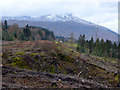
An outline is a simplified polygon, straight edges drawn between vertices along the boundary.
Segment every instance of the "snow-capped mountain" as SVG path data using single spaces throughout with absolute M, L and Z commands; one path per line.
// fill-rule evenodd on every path
M 21 27 L 23 27 L 27 24 L 33 26 L 41 27 L 46 28 L 53 31 L 54 32 L 56 36 L 60 36 L 69 37 L 70 33 L 73 32 L 74 32 L 75 36 L 75 38 L 78 38 L 80 34 L 84 34 L 86 35 L 86 39 L 91 39 L 92 36 L 95 40 L 97 38 L 101 39 L 103 38 L 105 40 L 109 39 L 109 40 L 118 42 L 118 34 L 107 28 L 93 23 L 82 19 L 80 17 L 70 13 L 71 14 L 67 14 L 51 15 L 46 15 L 38 17 L 22 16 L 10 17 L 6 17 L 4 16 L 0 19 L 2 20 L 6 20 L 8 21 L 8 25 L 12 25 L 16 23 L 17 24 Z
M 38 17 L 22 16 L 9 17 L 5 16 L 4 16 L 0 19 L 5 20 L 21 20 L 34 21 L 45 21 L 49 22 L 62 21 L 72 21 L 80 23 L 89 24 L 87 25 L 92 25 L 93 23 L 87 21 L 82 19 L 75 15 L 71 13 L 67 14 L 63 14 L 55 15 L 45 15 Z

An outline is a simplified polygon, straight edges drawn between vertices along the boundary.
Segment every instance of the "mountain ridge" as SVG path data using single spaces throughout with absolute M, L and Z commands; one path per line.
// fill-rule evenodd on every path
M 23 16 L 7 17 L 5 16 L 1 18 L 2 22 L 4 20 L 8 20 L 8 24 L 11 25 L 15 23 L 16 23 L 20 26 L 22 27 L 26 25 L 27 24 L 36 26 L 46 28 L 53 31 L 58 36 L 70 37 L 69 36 L 71 32 L 74 32 L 76 37 L 77 38 L 78 38 L 80 34 L 84 34 L 88 37 L 85 39 L 90 39 L 92 37 L 96 38 L 95 36 L 97 32 L 99 34 L 101 35 L 98 35 L 98 38 L 103 38 L 104 40 L 108 39 L 114 41 L 118 41 L 118 39 L 120 36 L 120 34 L 119 34 L 115 32 L 110 29 L 100 25 L 92 23 L 92 22 L 87 21 L 80 18 L 75 15 L 71 14 L 60 14 L 58 15 L 45 15 L 38 17 Z
M 47 21 L 51 22 L 60 21 L 74 21 L 80 23 L 81 22 L 85 24 L 94 25 L 95 25 L 95 24 L 89 21 L 81 19 L 81 18 L 71 13 L 67 14 L 60 14 L 56 15 L 58 14 L 54 15 L 50 14 L 46 15 L 42 15 L 38 17 L 24 16 L 2 16 L 0 19 L 3 20 L 22 20 L 35 21 Z

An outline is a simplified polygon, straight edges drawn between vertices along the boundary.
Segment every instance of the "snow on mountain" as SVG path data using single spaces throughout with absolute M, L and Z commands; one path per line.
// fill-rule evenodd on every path
M 4 16 L 0 19 L 5 20 L 22 20 L 35 21 L 45 21 L 49 22 L 62 21 L 72 21 L 85 24 L 92 25 L 93 25 L 93 23 L 86 21 L 71 13 L 67 14 L 63 14 L 55 15 L 46 15 L 38 17 L 22 16 L 9 17 L 5 16 Z
M 67 14 L 51 15 L 46 15 L 38 17 L 23 16 L 7 17 L 2 17 L 2 20 L 8 20 L 8 24 L 10 25 L 14 25 L 12 24 L 16 23 L 20 26 L 23 27 L 27 24 L 34 26 L 46 28 L 53 31 L 57 36 L 60 36 L 69 37 L 70 33 L 73 32 L 74 32 L 74 33 L 76 37 L 77 38 L 78 38 L 80 34 L 84 34 L 86 35 L 86 39 L 90 40 L 92 36 L 95 40 L 96 36 L 96 32 L 97 33 L 97 37 L 101 39 L 102 37 L 104 40 L 108 39 L 112 41 L 116 41 L 117 43 L 118 39 L 118 34 L 105 27 L 89 22 L 80 18 L 80 17 L 70 13 L 71 14 Z

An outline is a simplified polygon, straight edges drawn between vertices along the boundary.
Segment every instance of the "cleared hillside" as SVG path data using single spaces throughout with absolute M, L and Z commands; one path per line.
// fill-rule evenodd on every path
M 12 85 L 12 87 L 21 87 L 19 86 L 26 87 L 24 86 L 30 87 L 31 84 L 28 82 L 33 79 L 37 81 L 31 81 L 35 83 L 33 87 L 55 87 L 59 87 L 60 81 L 64 88 L 69 86 L 73 88 L 78 87 L 83 87 L 80 85 L 85 85 L 83 86 L 87 88 L 94 87 L 118 87 L 119 85 L 119 77 L 117 73 L 117 72 L 120 68 L 116 59 L 102 58 L 95 56 L 83 54 L 78 52 L 69 46 L 68 46 L 63 43 L 58 43 L 47 41 L 34 41 L 36 42 L 28 41 L 11 41 L 6 42 L 3 42 L 3 56 L 2 54 L 3 60 L 3 87 L 10 87 L 9 85 L 13 84 Z M 50 78 L 48 78 L 49 82 L 44 81 L 50 76 L 52 79 L 52 81 L 57 80 L 59 81 L 55 81 L 55 85 L 51 86 L 52 83 Z M 17 86 L 13 81 L 12 83 L 13 79 L 15 82 L 17 79 L 17 83 L 21 83 L 21 85 Z M 44 84 L 39 83 L 42 79 L 43 80 Z M 21 75 L 19 69 L 26 69 L 21 71 Z M 31 73 L 34 73 L 34 75 L 30 77 Z M 54 78 L 54 76 L 59 77 L 58 79 Z M 73 83 L 73 86 L 70 86 L 71 83 Z M 48 76 L 44 73 L 48 73 Z M 61 77 L 60 74 L 64 74 Z M 41 75 L 45 75 L 44 77 Z M 21 81 L 24 80 L 25 82 Z M 29 71 L 29 69 L 30 70 L 30 74 Z M 27 75 L 29 76 L 24 76 Z M 67 81 L 70 80 L 72 81 Z

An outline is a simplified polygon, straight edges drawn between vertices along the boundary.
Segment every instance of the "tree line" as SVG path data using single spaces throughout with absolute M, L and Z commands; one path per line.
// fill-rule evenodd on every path
M 55 36 L 53 32 L 48 30 L 49 29 L 41 28 L 42 27 L 29 26 L 28 24 L 24 27 L 20 27 L 16 24 L 10 26 L 8 25 L 6 19 L 3 23 L 2 21 L 2 40 L 9 41 L 21 40 L 22 41 L 29 41 L 44 40 L 51 40 L 49 41 L 54 40 L 55 40 Z
M 120 58 L 120 42 L 117 46 L 116 42 L 112 43 L 111 40 L 108 40 L 104 41 L 104 39 L 99 40 L 99 37 L 98 39 L 94 41 L 93 37 L 92 36 L 91 40 L 85 40 L 85 35 L 80 35 L 77 41 L 77 50 L 83 53 L 85 53 L 95 55 L 102 57 L 118 58 Z

